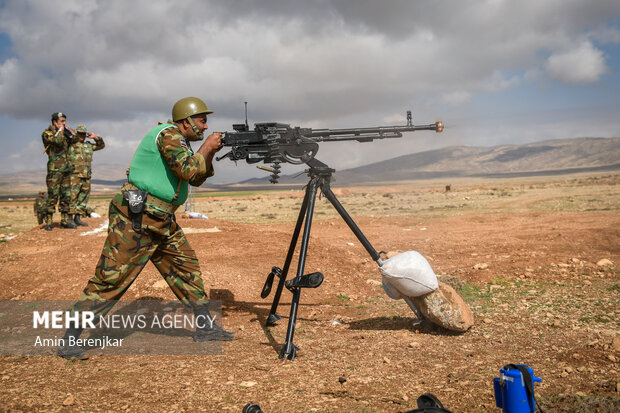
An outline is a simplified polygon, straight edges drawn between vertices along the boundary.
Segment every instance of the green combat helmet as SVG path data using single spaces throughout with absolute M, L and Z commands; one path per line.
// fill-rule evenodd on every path
M 87 129 L 86 126 L 81 124 L 82 125 L 78 125 L 76 129 L 76 133 L 81 133 L 85 134 L 87 133 Z
M 176 102 L 172 110 L 172 120 L 176 122 L 185 119 L 187 119 L 196 135 L 197 140 L 201 140 L 203 137 L 203 133 L 199 131 L 191 117 L 196 115 L 213 113 L 213 111 L 209 110 L 203 100 L 195 97 L 186 97 Z
M 188 117 L 200 114 L 210 114 L 214 111 L 209 110 L 205 103 L 201 99 L 194 97 L 186 97 L 176 102 L 172 110 L 172 121 L 179 121 Z

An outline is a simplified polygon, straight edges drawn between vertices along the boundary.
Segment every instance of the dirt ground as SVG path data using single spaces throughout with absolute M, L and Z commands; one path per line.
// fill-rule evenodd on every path
M 415 316 L 403 301 L 393 301 L 381 290 L 379 270 L 355 237 L 324 199 L 319 200 L 310 238 L 306 272 L 322 271 L 326 279 L 318 289 L 302 291 L 295 342 L 299 349 L 293 362 L 277 358 L 285 339 L 291 294 L 285 290 L 278 312 L 283 318 L 275 327 L 264 327 L 273 295 L 262 301 L 259 293 L 272 266 L 283 266 L 302 195 L 301 191 L 281 191 L 196 198 L 196 210 L 210 216 L 208 220 L 190 219 L 181 212 L 176 215 L 200 261 L 206 288 L 223 301 L 224 327 L 237 333 L 235 341 L 223 343 L 223 354 L 214 356 L 92 356 L 89 360 L 72 362 L 53 356 L 0 356 L 0 411 L 239 411 L 252 400 L 266 412 L 403 412 L 415 408 L 417 396 L 430 391 L 454 412 L 494 412 L 493 379 L 506 363 L 526 363 L 543 382 L 536 384 L 537 397 L 546 412 L 569 411 L 620 412 L 620 175 L 496 181 L 456 181 L 449 193 L 439 183 L 415 183 L 387 188 L 333 188 L 376 249 L 390 252 L 416 250 L 425 255 L 440 278 L 458 289 L 475 314 L 476 325 L 461 335 L 428 324 L 414 325 Z M 74 230 L 15 229 L 32 219 L 29 201 L 0 203 L 0 226 L 18 236 L 0 244 L 0 300 L 75 300 L 92 275 L 106 232 L 79 236 L 106 223 L 105 217 L 88 219 L 89 228 Z M 174 298 L 150 263 L 123 298 Z M 105 216 L 105 200 L 94 205 Z

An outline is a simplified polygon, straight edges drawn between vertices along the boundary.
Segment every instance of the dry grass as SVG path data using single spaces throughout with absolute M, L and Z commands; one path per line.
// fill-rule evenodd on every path
M 449 193 L 445 191 L 445 185 L 437 182 L 425 182 L 387 187 L 359 187 L 339 190 L 335 185 L 334 191 L 351 216 L 375 217 L 396 216 L 425 218 L 441 217 L 471 213 L 495 213 L 537 211 L 556 211 L 575 212 L 620 210 L 620 175 L 557 178 L 550 180 L 534 179 L 458 181 Z M 276 188 L 270 191 L 245 191 L 221 193 L 198 193 L 194 210 L 213 218 L 243 223 L 261 224 L 294 222 L 297 218 L 304 191 L 284 191 Z M 0 239 L 28 230 L 37 225 L 30 200 L 0 201 Z M 338 214 L 325 197 L 317 197 L 314 218 L 318 220 L 335 218 Z M 101 216 L 107 215 L 108 197 L 94 197 L 90 203 Z M 61 218 L 56 213 L 55 222 Z

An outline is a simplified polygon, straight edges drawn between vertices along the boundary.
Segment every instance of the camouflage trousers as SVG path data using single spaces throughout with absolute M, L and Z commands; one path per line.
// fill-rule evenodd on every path
M 133 230 L 127 207 L 127 202 L 117 195 L 110 204 L 108 235 L 95 270 L 95 275 L 88 282 L 86 287 L 73 308 L 74 311 L 92 310 L 97 318 L 108 313 L 116 302 L 110 300 L 119 300 L 131 285 L 147 263 L 151 261 L 162 275 L 177 298 L 187 305 L 194 307 L 208 303 L 196 254 L 189 244 L 181 228 L 177 223 L 173 215 L 150 208 L 148 213 L 144 213 L 142 221 L 142 230 L 140 234 Z
M 77 214 L 81 216 L 85 216 L 90 215 L 87 211 L 87 203 L 89 198 L 91 187 L 91 178 L 83 178 L 75 175 L 71 175 L 71 208 L 74 214 Z
M 39 225 L 43 224 L 45 221 L 46 215 L 48 215 L 44 212 L 37 212 L 36 217 L 37 215 L 37 220 Z
M 59 211 L 66 213 L 73 214 L 74 212 L 71 208 L 71 173 L 67 171 L 48 171 L 46 178 L 46 182 L 48 191 L 47 209 L 47 214 L 53 215 L 55 211 L 57 203 L 60 201 L 59 207 Z

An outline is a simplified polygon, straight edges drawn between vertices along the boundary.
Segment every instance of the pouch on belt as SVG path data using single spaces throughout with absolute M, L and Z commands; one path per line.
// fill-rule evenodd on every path
M 126 190 L 123 194 L 124 199 L 128 202 L 130 216 L 132 223 L 132 227 L 134 231 L 140 233 L 141 231 L 142 219 L 146 200 L 148 195 L 148 191 L 134 190 Z

